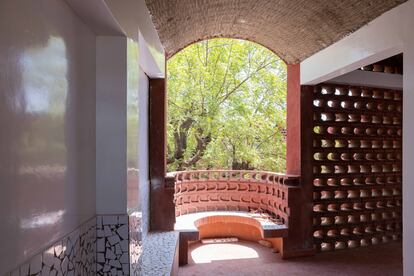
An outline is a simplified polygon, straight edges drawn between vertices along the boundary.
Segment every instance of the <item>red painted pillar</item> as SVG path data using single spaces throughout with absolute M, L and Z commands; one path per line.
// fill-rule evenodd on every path
M 290 215 L 289 218 L 289 230 L 288 237 L 283 240 L 281 251 L 283 258 L 287 258 L 310 255 L 314 254 L 312 239 L 312 210 L 311 206 L 312 195 L 311 186 L 304 182 L 301 176 L 301 184 L 296 190 L 292 190 L 289 194 Z M 287 141 L 286 170 L 287 174 L 302 175 L 302 169 L 310 169 L 303 167 L 301 157 L 303 148 L 301 136 L 301 130 L 302 126 L 301 121 L 305 113 L 309 116 L 313 116 L 302 110 L 305 106 L 301 106 L 302 101 L 307 101 L 302 98 L 300 79 L 300 64 L 287 65 Z
M 173 230 L 175 221 L 175 207 L 173 201 L 174 191 L 174 187 L 169 185 L 166 181 L 166 108 L 166 84 L 165 79 L 150 79 L 149 84 L 150 88 L 149 99 L 149 164 L 150 190 L 150 231 L 167 230 Z
M 301 154 L 301 146 L 300 148 L 301 140 L 300 124 L 301 100 L 300 73 L 300 64 L 288 64 L 287 67 L 287 127 L 286 172 L 288 174 L 293 174 L 300 175 L 301 171 L 301 162 L 300 158 Z

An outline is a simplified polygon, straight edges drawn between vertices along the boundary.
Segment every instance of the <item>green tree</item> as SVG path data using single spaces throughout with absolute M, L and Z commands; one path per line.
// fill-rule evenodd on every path
M 286 147 L 284 133 L 286 126 L 286 65 L 274 53 L 260 45 L 243 40 L 227 39 L 211 39 L 194 44 L 184 49 L 168 60 L 168 151 L 167 162 L 169 171 L 195 169 L 252 169 L 276 171 L 284 171 Z

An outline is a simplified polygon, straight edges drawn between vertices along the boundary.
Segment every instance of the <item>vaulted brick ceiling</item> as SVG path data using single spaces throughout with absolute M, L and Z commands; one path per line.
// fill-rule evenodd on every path
M 259 43 L 274 51 L 277 55 L 288 63 L 297 63 L 344 37 L 390 9 L 406 1 L 407 0 L 145 0 L 162 43 L 169 57 L 190 44 L 200 40 L 217 37 L 224 37 L 245 39 Z

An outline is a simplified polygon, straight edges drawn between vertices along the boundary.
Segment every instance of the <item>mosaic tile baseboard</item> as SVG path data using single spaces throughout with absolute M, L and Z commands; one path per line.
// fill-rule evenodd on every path
M 141 227 L 141 216 L 138 212 L 130 215 L 99 215 L 94 217 L 57 242 L 52 246 L 48 248 L 5 276 L 22 276 L 43 275 L 52 276 L 63 275 L 67 276 L 112 275 L 120 276 L 127 275 L 139 275 L 141 263 L 142 244 Z
M 13 276 L 40 275 L 56 276 L 55 275 L 79 276 L 95 275 L 96 267 L 96 219 L 94 217 L 57 242 L 52 246 L 35 256 L 25 263 L 7 275 Z
M 97 275 L 119 275 L 117 276 L 129 275 L 129 230 L 128 215 L 98 215 L 96 220 L 97 224 L 97 239 L 96 243 L 97 253 L 97 272 L 96 270 Z
M 142 218 L 140 213 L 136 212 L 137 213 L 132 213 L 129 217 L 129 233 L 130 265 L 130 271 L 131 275 L 138 275 L 141 264 L 141 260 L 140 258 L 142 254 L 142 239 L 141 228 Z

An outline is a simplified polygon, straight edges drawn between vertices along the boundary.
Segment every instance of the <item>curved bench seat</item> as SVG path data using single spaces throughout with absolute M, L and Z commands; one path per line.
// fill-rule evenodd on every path
M 281 252 L 282 257 L 289 256 L 284 246 L 287 239 L 295 240 L 296 231 L 290 230 L 287 238 L 288 229 L 297 224 L 301 217 L 300 211 L 301 197 L 300 176 L 261 171 L 241 170 L 197 170 L 195 171 L 186 171 L 172 172 L 168 174 L 170 181 L 169 187 L 174 187 L 174 198 L 176 219 L 175 230 L 180 231 L 180 265 L 185 264 L 187 260 L 188 241 L 195 241 L 201 238 L 228 237 L 237 237 L 241 239 L 256 241 L 263 239 L 271 242 L 273 247 Z M 261 217 L 260 212 L 270 214 L 266 217 Z
M 180 232 L 180 246 L 179 253 L 180 265 L 185 265 L 188 261 L 188 241 L 195 241 L 200 239 L 199 228 L 205 225 L 217 223 L 229 223 L 243 224 L 255 227 L 260 231 L 262 239 L 269 238 L 277 238 L 286 237 L 288 233 L 288 226 L 279 223 L 266 214 L 254 213 L 239 211 L 209 211 L 207 212 L 202 212 L 183 215 L 176 217 L 175 230 Z M 237 232 L 237 228 L 233 230 Z

